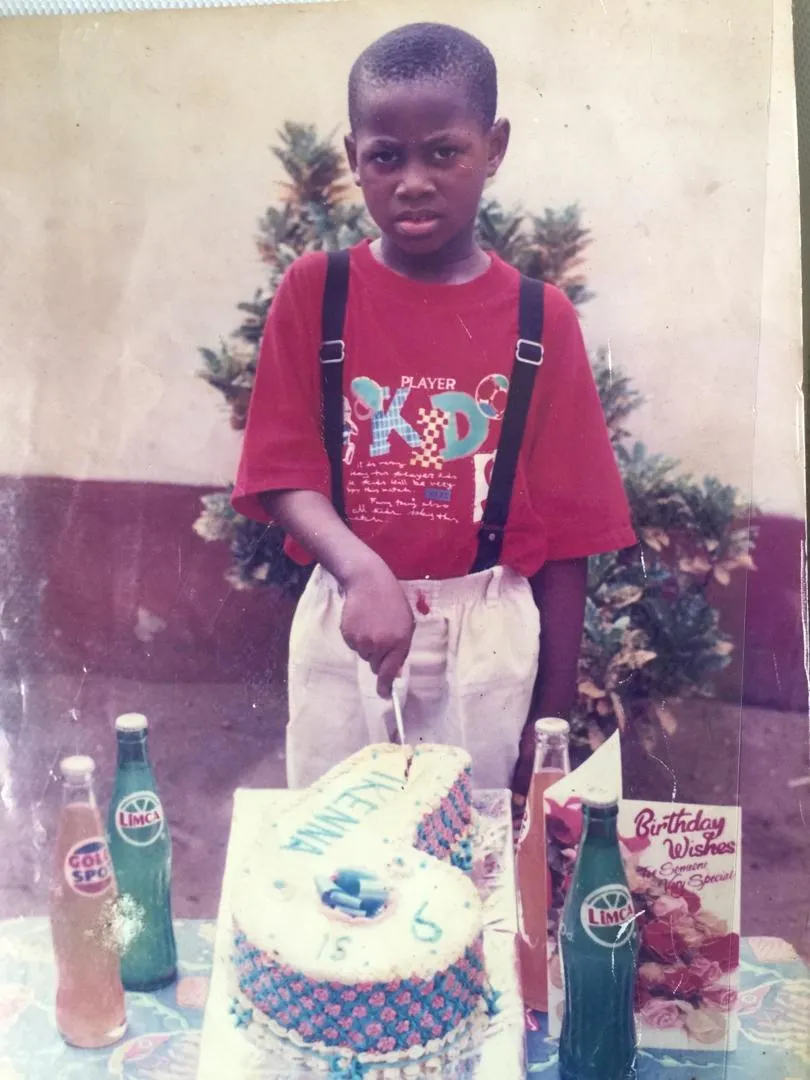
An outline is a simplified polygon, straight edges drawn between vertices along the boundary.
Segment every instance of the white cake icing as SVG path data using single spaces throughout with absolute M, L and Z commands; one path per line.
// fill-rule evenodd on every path
M 302 794 L 301 798 L 273 826 L 273 843 L 285 851 L 319 856 L 327 853 L 334 859 L 357 842 L 367 843 L 385 840 L 390 846 L 403 841 L 412 844 L 420 823 L 438 808 L 460 776 L 470 767 L 470 756 L 460 748 L 449 746 L 424 746 L 414 749 L 390 744 L 368 746 L 342 763 Z
M 455 868 L 414 850 L 394 856 L 376 846 L 343 847 L 338 865 L 371 872 L 394 892 L 394 901 L 375 918 L 363 921 L 337 913 L 321 902 L 315 879 L 318 870 L 310 856 L 305 861 L 290 855 L 269 867 L 245 869 L 235 914 L 239 926 L 253 944 L 282 962 L 316 980 L 350 983 L 428 977 L 457 958 L 481 930 L 481 904 L 475 885 Z
M 454 747 L 420 747 L 411 758 L 405 748 L 387 744 L 369 747 L 347 760 L 302 795 L 288 812 L 271 824 L 241 874 L 233 900 L 236 1020 L 248 1027 L 263 1026 L 277 1036 L 322 1056 L 352 1054 L 359 1068 L 420 1057 L 452 1041 L 479 1018 L 486 1004 L 487 990 L 483 969 L 481 900 L 471 880 L 450 861 L 470 838 L 470 757 Z
M 410 751 L 402 746 L 384 744 L 370 746 L 338 765 L 312 786 L 304 791 L 291 808 L 271 826 L 273 844 L 283 851 L 302 856 L 336 855 L 342 843 L 361 833 L 377 838 L 399 832 L 396 822 L 403 805 L 402 797 L 407 783 Z

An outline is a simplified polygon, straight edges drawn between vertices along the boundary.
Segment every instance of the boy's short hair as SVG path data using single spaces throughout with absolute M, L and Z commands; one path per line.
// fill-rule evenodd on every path
M 485 45 L 472 35 L 456 27 L 435 23 L 415 23 L 398 28 L 377 39 L 355 61 L 349 76 L 349 118 L 353 131 L 358 120 L 360 92 L 363 86 L 378 87 L 387 83 L 434 79 L 452 80 L 465 85 L 471 107 L 487 130 L 494 124 L 497 107 L 497 70 L 494 58 Z

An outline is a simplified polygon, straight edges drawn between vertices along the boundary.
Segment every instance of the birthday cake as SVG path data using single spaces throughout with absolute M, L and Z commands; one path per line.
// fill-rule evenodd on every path
M 239 876 L 232 900 L 233 937 L 232 1012 L 236 1024 L 262 1045 L 277 1051 L 280 1046 L 303 1064 L 339 1076 L 372 1078 L 448 1071 L 440 1062 L 448 1055 L 458 1057 L 486 1025 L 495 1005 L 484 964 L 482 902 L 466 871 L 470 868 L 473 819 L 469 755 L 455 746 L 423 746 L 414 751 L 388 744 L 368 747 L 341 764 L 305 792 L 284 815 L 273 823 Z

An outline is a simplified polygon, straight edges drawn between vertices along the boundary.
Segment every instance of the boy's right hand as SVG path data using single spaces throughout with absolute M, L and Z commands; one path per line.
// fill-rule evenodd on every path
M 266 492 L 260 499 L 268 515 L 292 536 L 339 582 L 344 598 L 341 632 L 348 646 L 370 665 L 378 680 L 378 691 L 382 697 L 390 698 L 394 679 L 400 674 L 409 653 L 414 629 L 414 616 L 403 590 L 388 566 L 350 530 L 336 512 L 330 500 L 321 492 L 305 490 Z
M 364 567 L 343 581 L 344 603 L 341 625 L 342 635 L 348 646 L 363 660 L 368 662 L 377 679 L 377 691 L 382 698 L 391 698 L 393 681 L 400 675 L 410 650 L 415 624 L 413 612 L 402 588 L 396 578 L 383 562 L 375 562 Z

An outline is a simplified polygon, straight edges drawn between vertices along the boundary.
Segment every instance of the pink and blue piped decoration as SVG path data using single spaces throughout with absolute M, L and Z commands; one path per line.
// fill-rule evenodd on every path
M 376 875 L 362 870 L 348 868 L 340 869 L 330 877 L 316 877 L 316 884 L 321 900 L 326 906 L 344 915 L 359 919 L 373 919 L 384 910 L 390 899 L 390 892 Z

